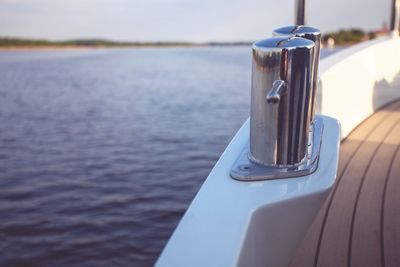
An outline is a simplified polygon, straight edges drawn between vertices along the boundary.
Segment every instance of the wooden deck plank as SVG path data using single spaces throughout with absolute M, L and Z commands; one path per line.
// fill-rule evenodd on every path
M 391 113 L 384 123 L 379 125 L 366 140 L 369 145 L 362 145 L 351 160 L 349 165 L 343 174 L 343 177 L 338 185 L 336 193 L 334 197 L 329 211 L 321 241 L 320 250 L 319 252 L 317 266 L 322 266 L 326 267 L 333 266 L 344 266 L 348 265 L 349 257 L 349 239 L 351 228 L 354 209 L 354 204 L 357 198 L 357 193 L 363 178 L 368 167 L 371 163 L 371 161 L 379 146 L 379 143 L 383 141 L 388 133 L 389 133 L 400 117 L 398 113 Z
M 297 251 L 295 256 L 290 265 L 294 267 L 309 266 L 313 266 L 315 261 L 316 254 L 322 226 L 330 200 L 334 192 L 334 189 L 329 196 L 313 222 L 301 245 Z M 389 114 L 387 110 L 383 110 L 374 114 L 366 121 L 354 130 L 348 138 L 352 140 L 352 142 L 343 142 L 341 146 L 341 151 L 343 155 L 341 155 L 338 168 L 338 178 L 339 180 L 347 163 L 364 140 L 378 125 L 382 123 Z M 395 108 L 400 108 L 400 103 L 396 103 Z
M 390 171 L 385 189 L 384 203 L 382 213 L 382 241 L 381 239 L 382 247 L 382 252 L 384 255 L 384 266 L 391 267 L 395 267 L 400 266 L 400 192 L 400 151 L 398 145 L 396 152 Z
M 400 139 L 400 123 L 397 123 L 396 127 L 393 129 L 386 139 L 382 142 L 369 167 L 359 191 L 359 197 L 355 205 L 356 207 L 354 219 L 352 227 L 352 236 L 350 236 L 350 252 L 351 266 L 383 266 L 383 259 L 381 253 L 381 212 L 385 182 L 388 175 L 392 160 L 395 155 Z
M 330 208 L 336 201 L 336 195 L 340 181 L 352 162 L 357 162 L 357 159 L 353 159 L 359 151 L 361 153 L 358 157 L 365 155 L 366 150 L 372 152 L 377 149 L 377 146 L 365 149 L 363 144 L 367 142 L 383 140 L 385 134 L 389 130 L 387 125 L 383 127 L 383 124 L 394 123 L 393 120 L 397 118 L 397 115 L 393 115 L 394 111 L 400 110 L 400 102 L 396 102 L 385 107 L 381 110 L 377 112 L 357 127 L 346 139 L 341 146 L 341 154 L 338 171 L 338 180 L 333 190 L 314 221 L 291 263 L 291 266 L 316 266 L 318 262 L 318 266 L 341 266 L 341 263 L 345 265 L 348 259 L 346 255 L 339 261 L 335 260 L 331 261 L 327 258 L 327 264 L 323 255 L 321 261 L 319 258 L 320 251 L 324 256 L 324 251 L 326 247 L 327 238 L 323 235 L 325 228 L 330 227 L 330 224 L 325 222 L 331 219 Z M 336 249 L 336 253 L 341 250 L 344 256 L 348 248 L 343 249 Z M 374 153 L 369 153 L 371 159 Z M 349 211 L 353 210 L 350 207 Z M 343 235 L 344 239 L 347 236 Z M 352 168 L 354 172 L 354 167 L 350 167 Z M 347 228 L 350 230 L 351 226 Z

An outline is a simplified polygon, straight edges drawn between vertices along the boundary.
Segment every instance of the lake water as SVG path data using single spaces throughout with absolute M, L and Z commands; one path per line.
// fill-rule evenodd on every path
M 0 52 L 0 266 L 152 266 L 188 206 L 227 144 L 249 115 L 251 52 L 249 47 L 216 47 L 212 48 L 164 48 L 56 51 Z

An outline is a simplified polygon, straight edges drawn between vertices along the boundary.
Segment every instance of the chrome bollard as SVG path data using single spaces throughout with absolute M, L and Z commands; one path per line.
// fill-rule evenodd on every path
M 250 128 L 250 160 L 262 165 L 293 165 L 298 163 L 306 156 L 308 141 L 308 134 L 310 122 L 309 116 L 310 97 L 312 86 L 312 70 L 314 51 L 314 42 L 298 37 L 276 37 L 257 42 L 253 46 L 253 61 L 251 99 Z
M 314 130 L 309 134 L 311 119 L 314 62 L 315 52 L 315 43 L 310 40 L 298 37 L 279 36 L 266 39 L 253 44 L 253 56 L 250 125 L 250 140 L 249 145 L 242 153 L 236 161 L 231 171 L 231 175 L 234 179 L 247 181 L 301 176 L 310 174 L 318 167 L 318 157 L 322 135 L 323 126 L 320 120 L 316 120 L 313 126 Z
M 313 77 L 311 99 L 310 103 L 311 105 L 310 111 L 310 115 L 311 124 L 314 119 L 316 110 L 316 98 L 318 87 L 318 71 L 320 55 L 321 39 L 321 34 L 320 30 L 309 26 L 301 25 L 295 26 L 290 26 L 279 28 L 273 31 L 273 36 L 295 36 L 305 38 L 314 42 L 315 44 L 315 51 L 313 61 Z

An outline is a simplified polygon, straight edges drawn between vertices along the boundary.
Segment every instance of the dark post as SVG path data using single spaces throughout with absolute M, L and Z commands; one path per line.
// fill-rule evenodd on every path
M 297 25 L 304 25 L 307 23 L 306 12 L 306 0 L 295 0 L 295 19 L 294 24 Z M 396 0 L 392 0 L 394 1 Z
M 392 0 L 391 10 L 390 29 L 393 34 L 398 35 L 399 33 L 399 26 L 400 20 L 399 22 L 400 1 L 398 0 Z

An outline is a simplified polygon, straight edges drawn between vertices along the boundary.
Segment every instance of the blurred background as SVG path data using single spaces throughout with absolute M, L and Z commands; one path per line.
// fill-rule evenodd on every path
M 55 0 L 0 0 L 0 32 L 1 36 L 39 38 L 58 40 L 85 38 L 102 38 L 123 41 L 191 41 L 198 42 L 221 41 L 252 41 L 269 35 L 274 28 L 293 23 L 294 9 L 294 0 L 275 1 L 269 0 L 220 0 L 216 1 L 210 0 L 197 1 L 191 0 L 73 0 L 66 1 Z M 336 31 L 341 28 L 360 28 L 364 30 L 376 30 L 381 28 L 383 23 L 388 23 L 391 0 L 356 0 L 352 1 L 340 0 L 333 1 L 323 0 L 309 0 L 308 5 L 308 20 L 310 25 L 316 25 L 324 32 Z
M 0 0 L 0 266 L 152 266 L 191 201 L 230 140 L 249 115 L 251 58 L 251 42 L 270 36 L 274 28 L 292 24 L 294 20 L 294 1 L 252 0 L 195 1 L 191 0 Z M 388 31 L 391 1 L 366 0 L 346 1 L 310 0 L 308 4 L 309 24 L 321 29 L 324 33 L 325 47 L 322 52 L 322 58 L 354 43 L 378 37 Z

